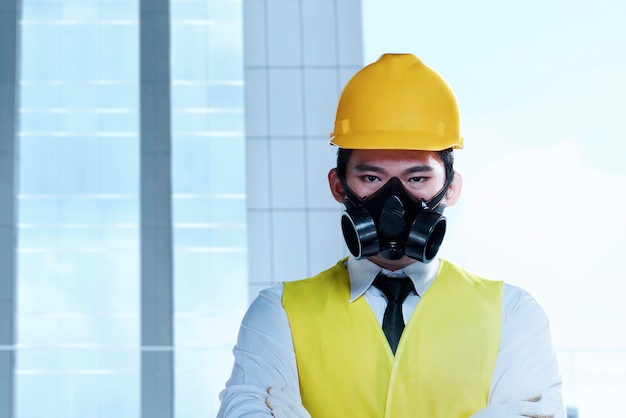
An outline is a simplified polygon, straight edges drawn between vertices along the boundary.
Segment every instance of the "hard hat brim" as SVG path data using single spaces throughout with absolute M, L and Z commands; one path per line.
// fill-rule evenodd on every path
M 454 139 L 443 137 L 433 137 L 432 133 L 411 132 L 401 131 L 374 131 L 360 132 L 356 131 L 352 133 L 339 135 L 331 134 L 330 144 L 345 149 L 388 149 L 409 150 L 440 151 L 451 148 L 456 149 L 462 149 L 464 145 L 464 140 L 462 136 Z

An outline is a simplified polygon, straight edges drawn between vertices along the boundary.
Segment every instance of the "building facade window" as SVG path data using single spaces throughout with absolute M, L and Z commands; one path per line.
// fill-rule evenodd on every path
M 143 414 L 142 383 L 145 352 L 173 350 L 175 387 L 160 404 L 172 404 L 175 417 L 214 416 L 218 407 L 217 395 L 230 369 L 229 358 L 239 321 L 247 303 L 246 217 L 243 106 L 242 21 L 240 1 L 170 0 L 168 22 L 162 27 L 170 33 L 170 100 L 166 103 L 171 121 L 169 174 L 162 181 L 171 180 L 172 287 L 164 290 L 174 302 L 171 325 L 173 346 L 142 346 L 142 329 L 161 326 L 142 316 L 142 261 L 150 242 L 142 242 L 142 206 L 150 205 L 142 192 L 141 165 L 147 157 L 141 150 L 141 107 L 140 26 L 146 20 L 138 1 L 24 0 L 21 20 L 22 42 L 19 120 L 19 163 L 16 318 L 15 417 L 101 417 L 134 418 Z
M 15 417 L 74 417 L 97 416 L 136 417 L 139 409 L 139 345 L 138 132 L 138 79 L 137 2 L 85 1 L 51 1 L 23 0 L 19 151 L 20 159 L 18 208 L 17 347 L 15 378 Z

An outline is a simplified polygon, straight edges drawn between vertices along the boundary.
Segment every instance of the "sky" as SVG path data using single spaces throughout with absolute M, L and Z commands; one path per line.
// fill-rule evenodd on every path
M 394 0 L 383 2 L 365 0 L 363 4 L 364 62 L 372 62 L 385 52 L 411 52 L 442 74 L 456 92 L 460 107 L 465 148 L 456 153 L 457 167 L 464 179 L 463 197 L 458 207 L 450 211 L 451 231 L 444 247 L 447 253 L 469 266 L 509 280 L 541 293 L 549 301 L 556 301 L 564 287 L 576 291 L 590 273 L 607 278 L 610 289 L 626 290 L 618 276 L 622 275 L 617 256 L 626 248 L 626 225 L 622 215 L 626 209 L 626 138 L 620 122 L 626 119 L 626 47 L 626 32 L 620 21 L 626 14 L 626 6 L 616 1 L 578 2 L 468 2 L 456 1 L 431 2 Z M 579 344 L 573 336 L 563 335 L 562 345 L 573 346 Z M 626 336 L 619 343 L 626 348 Z M 626 312 L 618 316 L 626 321 Z
M 456 152 L 456 166 L 463 176 L 463 191 L 460 203 L 446 212 L 450 226 L 440 254 L 484 276 L 503 280 L 529 290 L 549 315 L 557 349 L 582 353 L 620 353 L 614 363 L 599 365 L 601 354 L 584 365 L 597 378 L 588 382 L 596 387 L 610 381 L 613 388 L 596 396 L 581 396 L 581 384 L 566 387 L 566 399 L 581 406 L 581 416 L 601 416 L 599 405 L 611 416 L 616 404 L 602 400 L 626 374 L 626 347 L 625 275 L 621 263 L 626 251 L 626 136 L 623 124 L 626 119 L 626 32 L 623 23 L 626 12 L 626 3 L 615 0 L 581 1 L 473 1 L 447 0 L 436 2 L 400 0 L 363 0 L 364 62 L 373 62 L 384 52 L 411 52 L 442 75 L 455 90 L 460 107 L 465 148 Z M 564 365 L 566 381 L 583 366 Z

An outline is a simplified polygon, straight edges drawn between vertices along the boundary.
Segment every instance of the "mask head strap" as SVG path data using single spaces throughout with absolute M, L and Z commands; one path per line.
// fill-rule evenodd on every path
M 422 200 L 423 208 L 427 208 L 432 210 L 436 209 L 445 196 L 454 177 L 454 170 L 451 168 L 446 170 L 446 180 L 444 185 L 440 191 L 428 201 Z

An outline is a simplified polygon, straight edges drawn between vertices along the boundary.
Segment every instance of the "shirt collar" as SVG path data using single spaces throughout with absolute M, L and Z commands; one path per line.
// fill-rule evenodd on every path
M 408 276 L 412 281 L 417 292 L 421 297 L 436 278 L 439 268 L 440 260 L 436 259 L 427 264 L 422 263 L 417 261 L 399 270 L 391 271 L 382 268 L 368 259 L 364 259 L 358 260 L 351 255 L 347 261 L 347 268 L 350 280 L 350 302 L 352 302 L 365 293 L 372 283 L 375 278 L 380 272 L 391 277 L 397 277 Z

